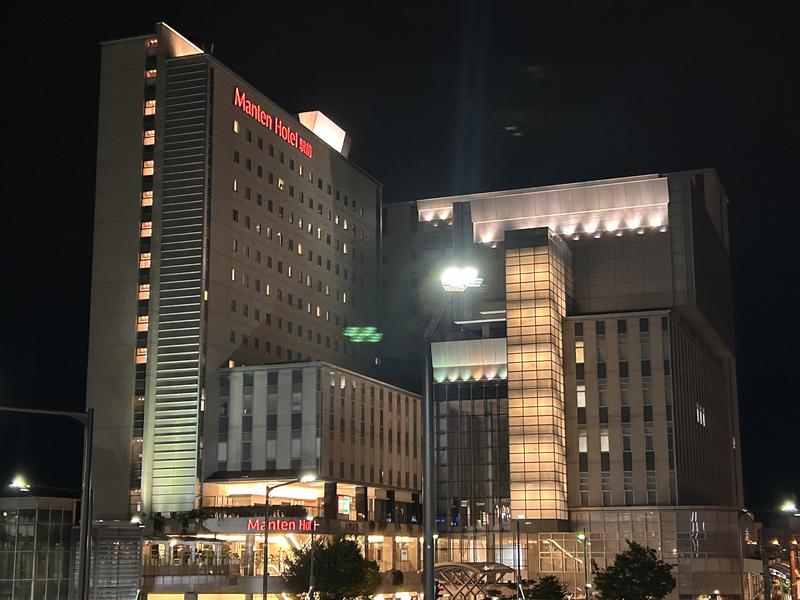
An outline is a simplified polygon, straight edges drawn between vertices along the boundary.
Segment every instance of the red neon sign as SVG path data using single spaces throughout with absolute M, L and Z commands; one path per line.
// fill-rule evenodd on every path
M 319 525 L 315 520 L 299 519 L 295 520 L 289 519 L 269 519 L 269 531 L 293 531 L 310 532 L 316 530 Z M 265 531 L 265 518 L 248 518 L 247 531 Z
M 311 144 L 299 135 L 298 131 L 293 131 L 290 127 L 282 122 L 279 118 L 264 111 L 260 105 L 252 102 L 247 98 L 245 93 L 236 86 L 234 96 L 234 105 L 263 126 L 274 133 L 288 144 L 298 149 L 309 158 L 312 158 L 313 152 L 313 148 Z

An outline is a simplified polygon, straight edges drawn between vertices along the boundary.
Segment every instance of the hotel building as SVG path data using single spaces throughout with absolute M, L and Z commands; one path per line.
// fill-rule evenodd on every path
M 438 278 L 448 264 L 473 264 L 484 280 L 480 288 L 453 295 L 431 346 L 435 409 L 437 562 L 497 562 L 520 569 L 524 578 L 556 574 L 578 598 L 591 588 L 591 561 L 606 567 L 629 538 L 652 547 L 674 567 L 677 585 L 671 597 L 685 599 L 715 594 L 728 598 L 742 598 L 741 523 L 742 493 L 729 266 L 727 199 L 714 170 L 700 170 L 422 200 L 383 207 L 385 362 L 406 356 L 444 297 Z M 398 290 L 414 289 L 417 302 L 409 303 Z
M 290 115 L 226 67 L 165 24 L 157 24 L 154 34 L 104 43 L 102 50 L 87 402 L 95 411 L 94 481 L 96 518 L 125 518 L 131 515 L 191 511 L 198 505 L 201 475 L 217 470 L 217 448 L 203 445 L 204 415 L 211 413 L 210 428 L 216 425 L 218 369 L 231 366 L 319 359 L 365 373 L 374 362 L 367 345 L 350 344 L 342 333 L 348 325 L 374 324 L 377 317 L 377 223 L 380 215 L 381 185 L 348 159 L 346 133 L 319 112 Z
M 374 326 L 378 318 L 378 258 L 381 184 L 346 158 L 350 142 L 345 132 L 319 111 L 290 115 L 210 55 L 161 22 L 152 34 L 104 43 L 102 50 L 87 404 L 94 409 L 94 519 L 142 523 L 142 571 L 131 570 L 132 590 L 119 590 L 119 597 L 133 598 L 139 593 L 163 600 L 192 592 L 204 598 L 259 596 L 266 561 L 271 595 L 285 590 L 281 575 L 289 549 L 302 547 L 314 535 L 354 534 L 383 572 L 382 592 L 407 593 L 419 588 L 421 456 L 421 397 L 369 377 L 375 365 L 374 344 L 353 342 L 345 334 L 348 327 Z M 93 596 L 105 597 L 95 581 Z

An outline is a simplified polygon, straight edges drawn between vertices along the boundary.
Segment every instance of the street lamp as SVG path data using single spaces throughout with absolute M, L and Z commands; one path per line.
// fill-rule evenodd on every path
M 265 502 L 265 534 L 263 550 L 263 565 L 262 590 L 263 596 L 262 600 L 267 600 L 268 586 L 269 536 L 270 500 L 270 496 L 273 491 L 281 487 L 297 483 L 309 483 L 315 481 L 317 477 L 313 472 L 299 476 L 294 480 L 287 481 L 273 486 L 266 485 Z
M 84 600 L 88 599 L 89 549 L 90 545 L 91 515 L 91 487 L 94 409 L 90 408 L 83 412 L 64 411 L 41 409 L 31 409 L 7 406 L 0 406 L 0 412 L 9 412 L 69 417 L 81 423 L 84 430 L 82 476 L 81 482 L 79 544 L 79 564 L 78 569 L 79 579 L 78 600 Z M 19 486 L 20 491 L 26 491 L 30 489 L 28 485 L 26 490 Z M 18 487 L 13 484 L 17 481 L 17 477 L 11 486 Z
M 314 565 L 315 551 L 315 529 L 312 522 L 311 533 L 311 547 L 310 558 L 309 579 L 308 600 L 311 600 L 315 583 Z M 314 518 L 312 515 L 307 515 L 306 520 L 313 522 Z
M 584 586 L 585 598 L 588 599 L 592 585 L 589 580 L 588 563 L 588 543 L 585 529 L 577 535 L 578 540 L 582 543 L 583 549 L 584 578 Z
M 444 297 L 426 330 L 423 339 L 424 346 L 423 405 L 423 534 L 424 541 L 423 558 L 423 589 L 426 600 L 434 600 L 437 596 L 436 581 L 434 576 L 435 560 L 434 552 L 433 519 L 434 506 L 433 495 L 433 469 L 434 455 L 433 446 L 434 426 L 432 388 L 432 365 L 430 349 L 431 338 L 452 297 L 450 293 L 463 292 L 472 287 L 479 287 L 483 281 L 478 276 L 478 270 L 473 267 L 453 267 L 446 268 L 441 275 L 442 288 L 449 293 Z

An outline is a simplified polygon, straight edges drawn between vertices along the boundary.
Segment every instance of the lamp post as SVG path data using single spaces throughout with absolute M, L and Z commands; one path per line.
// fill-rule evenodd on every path
M 520 526 L 520 522 L 524 515 L 518 515 L 516 522 L 516 576 L 517 598 L 520 599 L 525 598 L 522 592 L 521 569 L 521 547 Z
M 80 504 L 81 502 L 79 536 L 79 585 L 78 596 L 79 600 L 86 600 L 88 596 L 89 552 L 90 545 L 91 513 L 90 501 L 91 493 L 93 427 L 94 409 L 90 408 L 83 412 L 64 411 L 41 409 L 30 409 L 6 406 L 0 406 L 0 412 L 9 412 L 69 417 L 81 423 L 84 430 L 82 471 Z M 25 491 L 22 487 L 18 487 L 21 491 Z
M 297 483 L 309 483 L 316 480 L 316 475 L 312 474 L 306 474 L 298 477 L 297 479 L 288 481 L 272 486 L 266 484 L 265 497 L 265 516 L 264 514 L 265 523 L 264 534 L 265 532 L 263 551 L 263 563 L 264 567 L 262 579 L 262 592 L 263 596 L 262 600 L 267 600 L 268 589 L 268 585 L 269 539 L 270 496 L 273 491 L 281 487 Z
M 423 339 L 424 346 L 423 403 L 423 534 L 424 541 L 423 558 L 423 587 L 425 600 L 432 600 L 437 597 L 434 573 L 435 565 L 433 527 L 434 502 L 433 497 L 433 464 L 434 460 L 433 439 L 435 429 L 434 424 L 432 389 L 432 368 L 430 347 L 431 339 L 450 300 L 450 294 L 448 293 L 443 299 L 425 331 Z M 478 276 L 478 270 L 472 267 L 449 267 L 442 273 L 441 284 L 446 292 L 463 292 L 470 287 L 479 287 L 482 281 Z
M 588 561 L 588 542 L 586 533 L 585 529 L 577 535 L 578 539 L 582 544 L 583 548 L 584 579 L 584 588 L 585 598 L 589 598 L 591 587 L 591 583 L 589 582 Z
M 315 529 L 312 523 L 311 536 L 311 547 L 310 558 L 309 579 L 308 600 L 311 600 L 315 583 L 314 565 L 315 553 Z M 313 516 L 307 516 L 306 519 L 313 522 L 314 519 Z

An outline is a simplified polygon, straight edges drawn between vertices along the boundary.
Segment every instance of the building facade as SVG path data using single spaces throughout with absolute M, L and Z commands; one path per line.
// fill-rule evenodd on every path
M 216 426 L 204 432 L 206 474 L 198 507 L 189 518 L 161 520 L 143 547 L 144 593 L 155 598 L 192 590 L 201 594 L 261 594 L 265 564 L 269 572 L 269 594 L 287 591 L 281 575 L 293 550 L 306 545 L 314 535 L 332 539 L 339 534 L 353 536 L 360 543 L 366 556 L 376 561 L 383 576 L 379 593 L 416 594 L 420 585 L 421 485 L 421 396 L 325 362 L 298 362 L 219 369 L 214 378 L 218 405 L 209 408 L 217 415 Z
M 0 597 L 4 600 L 32 600 L 39 599 L 68 600 L 70 596 L 72 529 L 75 523 L 75 500 L 63 498 L 35 497 L 18 497 L 0 498 Z
M 198 505 L 205 407 L 215 405 L 217 369 L 230 366 L 321 359 L 365 372 L 375 363 L 367 346 L 349 343 L 343 332 L 348 325 L 373 324 L 377 317 L 376 248 L 382 186 L 345 157 L 349 142 L 344 131 L 318 112 L 292 116 L 216 60 L 166 25 L 158 23 L 153 34 L 105 43 L 102 51 L 87 402 L 95 411 L 95 517 L 114 519 L 138 513 L 189 511 Z
M 383 241 L 385 350 L 387 357 L 402 357 L 443 300 L 438 277 L 448 264 L 475 265 L 483 278 L 483 287 L 453 296 L 432 345 L 436 431 L 438 561 L 495 562 L 521 568 L 524 576 L 557 575 L 577 597 L 591 589 L 591 561 L 607 566 L 629 538 L 657 549 L 661 557 L 675 566 L 675 599 L 714 594 L 740 599 L 743 593 L 740 537 L 742 498 L 728 247 L 727 199 L 714 170 L 701 170 L 425 200 L 383 207 Z M 403 302 L 392 286 L 415 290 L 417 303 Z M 394 377 L 414 376 L 397 368 Z

